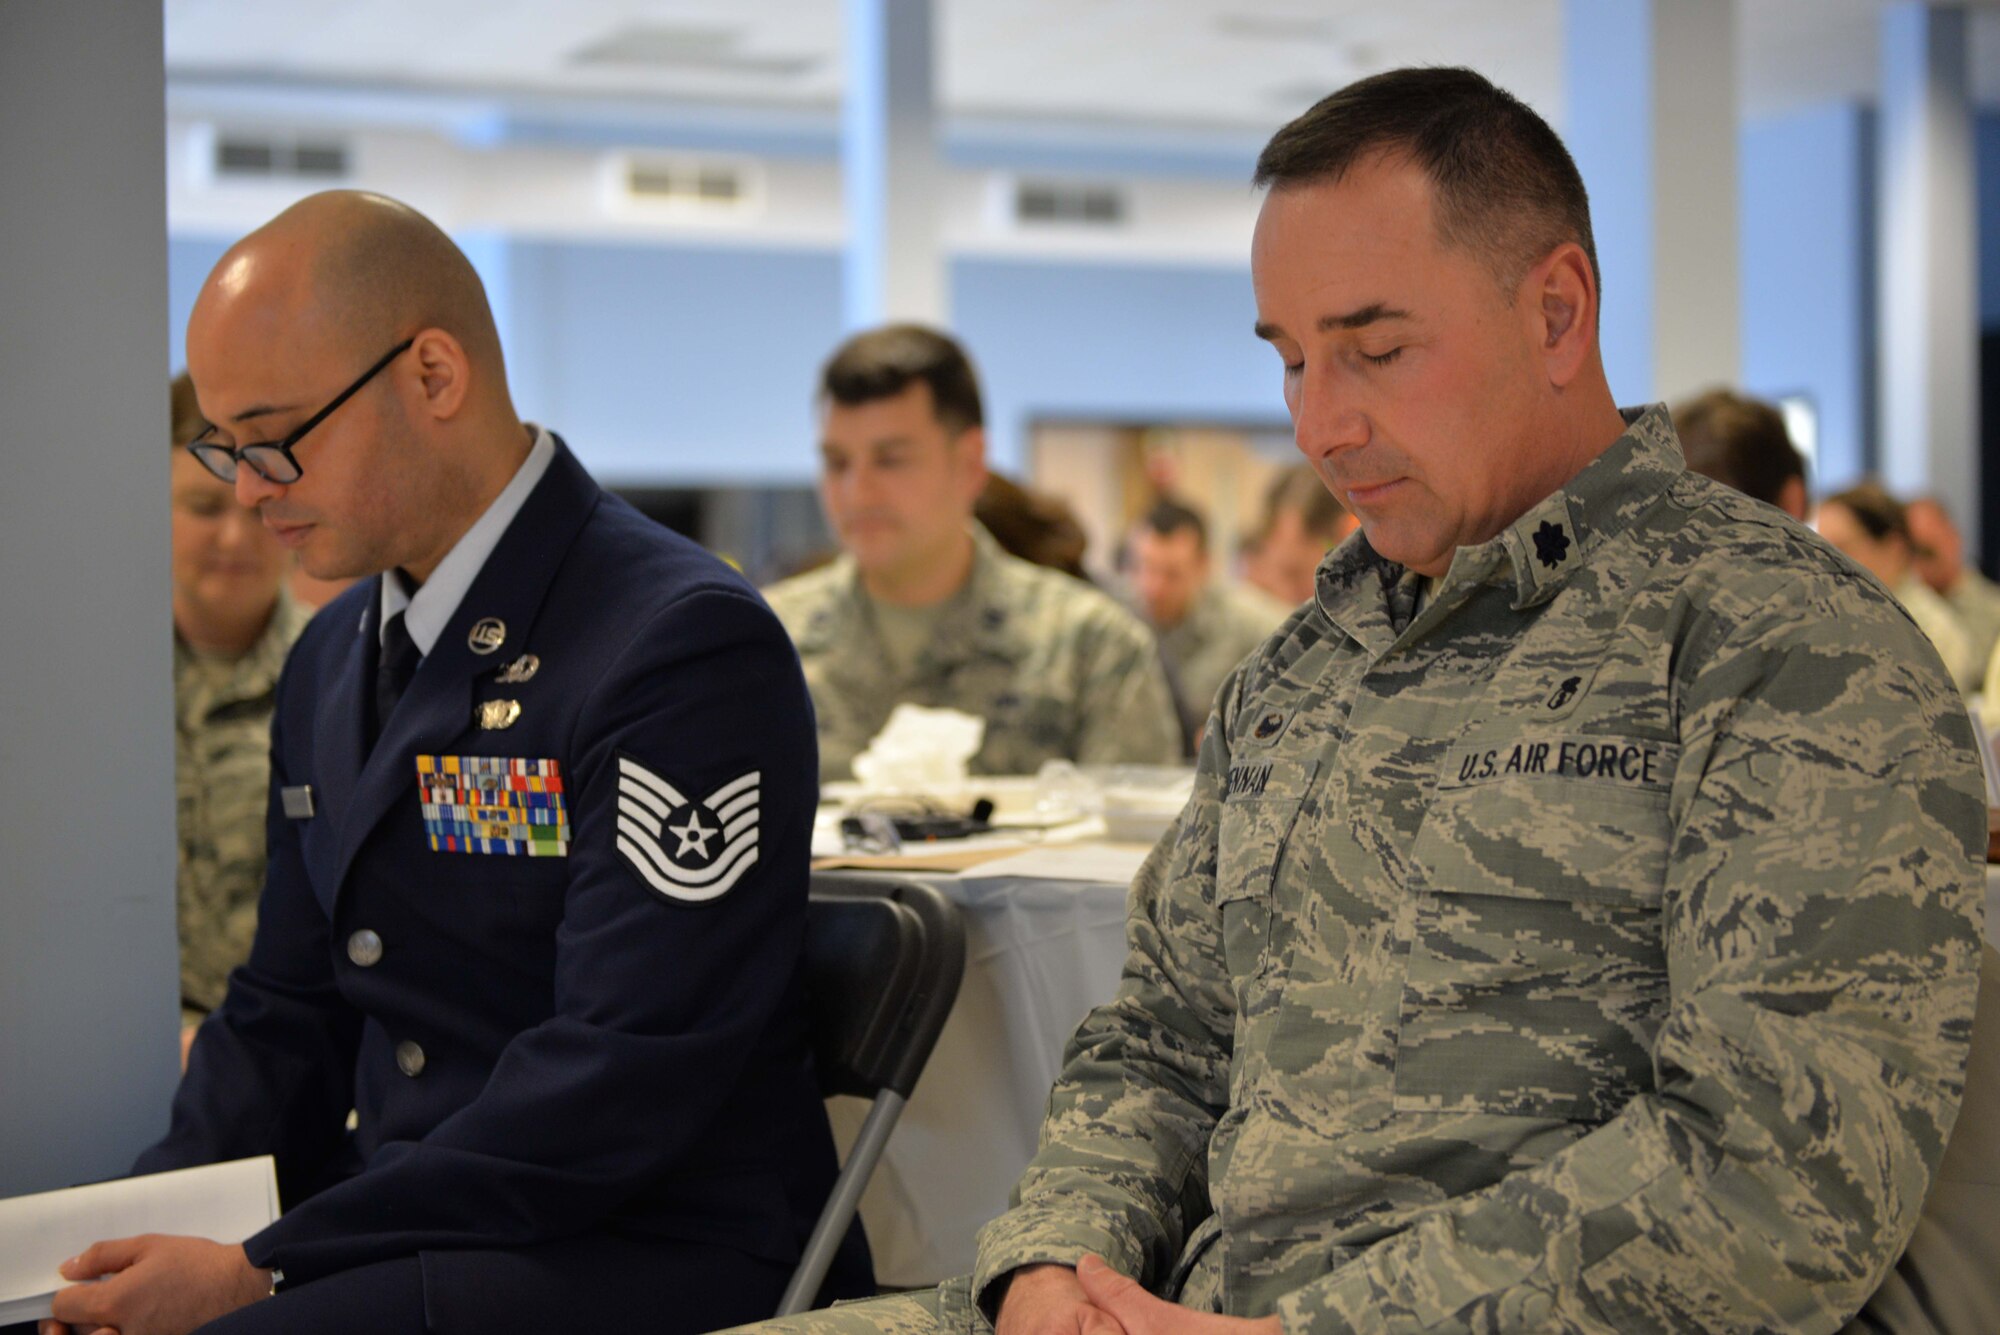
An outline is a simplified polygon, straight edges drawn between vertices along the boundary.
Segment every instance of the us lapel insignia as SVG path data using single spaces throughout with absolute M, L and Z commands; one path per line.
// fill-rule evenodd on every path
M 703 903 L 720 898 L 757 862 L 762 772 L 748 771 L 701 798 L 687 797 L 673 784 L 628 755 L 619 754 L 617 849 L 645 884 L 668 902 Z
M 555 759 L 419 755 L 415 762 L 425 828 L 430 848 L 437 852 L 542 857 L 567 855 L 570 836 L 561 766 Z
M 479 727 L 488 730 L 499 730 L 511 727 L 522 714 L 521 704 L 514 699 L 484 701 L 478 706 L 477 715 Z
M 493 653 L 501 647 L 506 637 L 506 627 L 504 622 L 494 617 L 487 617 L 477 621 L 468 634 L 468 646 L 473 652 L 484 655 Z
M 495 675 L 495 681 L 504 684 L 516 684 L 526 682 L 533 678 L 539 669 L 540 661 L 537 655 L 525 654 L 506 665 Z

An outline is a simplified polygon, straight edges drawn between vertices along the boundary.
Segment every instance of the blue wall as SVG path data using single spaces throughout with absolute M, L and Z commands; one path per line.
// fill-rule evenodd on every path
M 1868 471 L 1873 417 L 1874 214 L 1872 113 L 1852 104 L 1837 104 L 1748 123 L 1740 138 L 1739 161 L 1743 383 L 1750 393 L 1769 398 L 1805 393 L 1818 409 L 1820 437 L 1816 490 L 1839 489 Z
M 168 276 L 170 369 L 175 375 L 186 368 L 185 333 L 187 322 L 201 285 L 234 239 L 192 235 L 173 235 L 168 241 Z
M 512 316 L 504 330 L 517 406 L 525 416 L 559 429 L 597 475 L 612 483 L 740 482 L 805 479 L 814 468 L 810 405 L 814 373 L 840 333 L 839 260 L 832 252 L 604 245 L 563 242 L 524 242 L 513 245 L 508 262 Z
M 1564 5 L 1564 79 L 1570 108 L 1589 107 L 1591 116 L 1571 115 L 1559 130 L 1581 174 L 1591 203 L 1593 236 L 1602 282 L 1599 330 L 1602 360 L 1612 393 L 1619 404 L 1634 405 L 1654 399 L 1653 192 L 1649 169 L 1652 150 L 1650 60 L 1618 58 L 1647 51 L 1650 40 L 1650 0 L 1592 0 Z
M 1001 260 L 961 260 L 952 265 L 955 322 L 982 369 L 994 463 L 1015 470 L 1024 456 L 1028 430 L 1037 418 L 1104 419 L 1135 422 L 1244 423 L 1262 427 L 1286 424 L 1279 359 L 1251 331 L 1256 318 L 1246 259 L 1242 269 L 1091 265 Z
M 839 257 L 833 253 L 522 243 L 510 258 L 512 316 L 507 332 L 518 405 L 524 413 L 560 427 L 594 471 L 619 482 L 800 482 L 815 468 L 811 403 L 819 366 L 841 336 Z M 1255 318 L 1246 271 L 962 259 L 951 266 L 955 324 L 983 373 L 994 463 L 1018 469 L 1032 422 L 1044 417 L 1283 422 L 1278 366 L 1249 330 Z

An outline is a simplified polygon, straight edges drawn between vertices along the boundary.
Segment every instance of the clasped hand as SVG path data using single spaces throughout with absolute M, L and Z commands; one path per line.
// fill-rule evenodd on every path
M 996 1335 L 1280 1335 L 1281 1327 L 1276 1316 L 1255 1320 L 1197 1312 L 1160 1299 L 1092 1253 L 1082 1258 L 1074 1270 L 1060 1265 L 1033 1265 L 1016 1272 L 1003 1299 L 996 1323 Z

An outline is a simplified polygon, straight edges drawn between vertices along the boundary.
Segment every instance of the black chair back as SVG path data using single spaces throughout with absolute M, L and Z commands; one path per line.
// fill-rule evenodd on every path
M 811 885 L 805 953 L 806 987 L 813 1044 L 822 1093 L 852 1095 L 872 1099 L 870 1110 L 792 1278 L 778 1313 L 781 1317 L 805 1310 L 816 1294 L 855 1213 L 864 1188 L 948 1018 L 962 979 L 966 953 L 964 919 L 956 904 L 927 882 L 911 878 L 816 872 Z

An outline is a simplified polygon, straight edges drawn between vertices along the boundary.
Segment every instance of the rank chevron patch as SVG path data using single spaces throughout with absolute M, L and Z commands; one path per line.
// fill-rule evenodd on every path
M 690 799 L 664 778 L 630 756 L 619 753 L 617 848 L 644 882 L 662 897 L 681 902 L 702 903 L 722 897 L 758 859 L 761 772 L 753 770 L 727 782 L 704 798 Z

